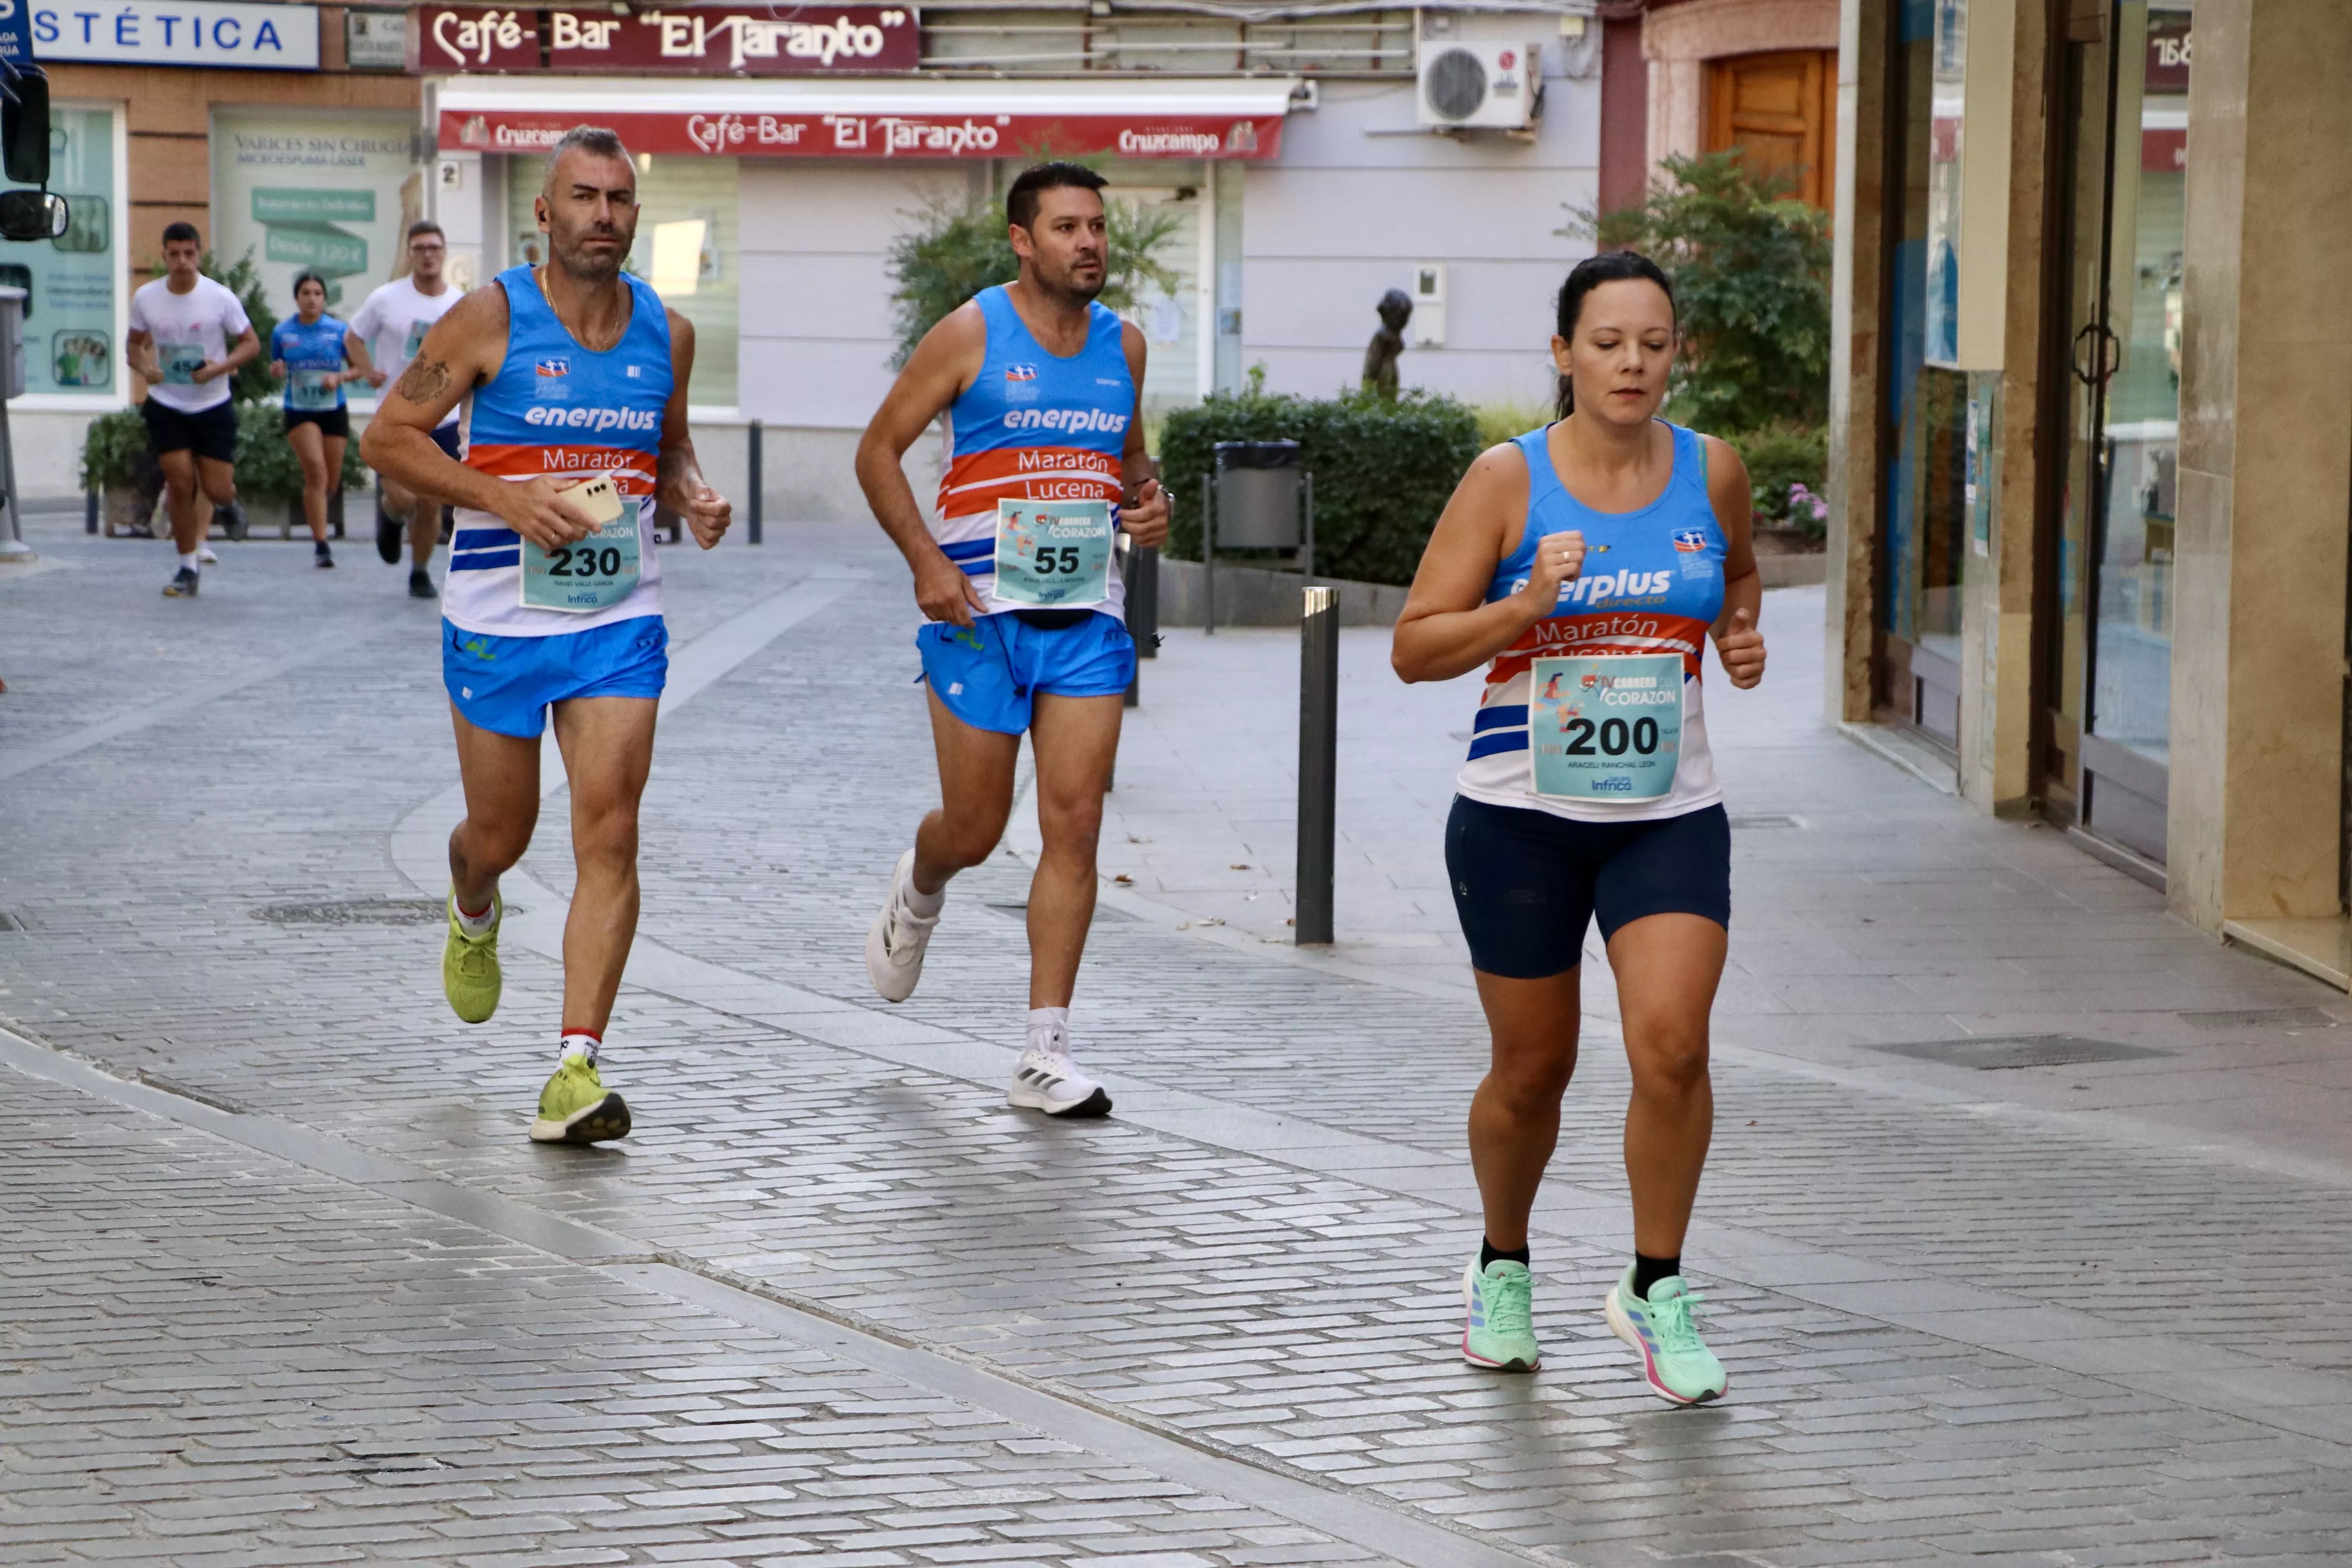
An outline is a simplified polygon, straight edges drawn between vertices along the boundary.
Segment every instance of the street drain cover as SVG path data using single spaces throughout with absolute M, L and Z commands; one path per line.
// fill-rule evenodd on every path
M 2159 1057 L 2171 1054 L 2159 1049 L 2064 1035 L 2017 1037 L 1994 1037 L 1879 1046 L 1871 1047 L 1885 1053 L 1981 1071 L 2063 1066 Z
M 367 924 L 437 924 L 447 919 L 444 901 L 438 899 L 389 899 L 376 898 L 275 905 L 251 911 L 256 919 L 285 926 L 332 926 Z M 519 912 L 514 906 L 508 906 L 507 913 Z
M 1129 912 L 1097 901 L 1093 917 L 1096 921 L 1134 921 L 1139 918 Z M 1025 901 L 987 902 L 986 908 L 1009 917 L 1025 921 L 1028 906 Z
M 2193 1027 L 2215 1029 L 2274 1026 L 2295 1027 L 2329 1027 L 2337 1021 L 2316 1008 L 2292 1007 L 2283 1008 L 2184 1012 L 2178 1016 Z

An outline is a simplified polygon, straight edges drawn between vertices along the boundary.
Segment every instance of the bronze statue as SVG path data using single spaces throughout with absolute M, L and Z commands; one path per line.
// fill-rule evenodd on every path
M 1383 325 L 1368 344 L 1361 374 L 1362 385 L 1386 401 L 1395 401 L 1399 388 L 1397 361 L 1406 346 L 1402 333 L 1412 316 L 1414 302 L 1403 290 L 1392 288 L 1384 293 L 1376 307 Z

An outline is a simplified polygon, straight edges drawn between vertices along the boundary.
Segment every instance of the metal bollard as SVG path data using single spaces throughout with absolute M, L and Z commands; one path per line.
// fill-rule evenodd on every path
M 85 534 L 95 535 L 100 532 L 101 496 L 98 489 L 85 491 Z
M 749 489 L 748 542 L 754 545 L 761 544 L 763 537 L 763 426 L 761 421 L 755 419 L 749 424 L 748 447 Z
M 1213 477 L 1204 474 L 1202 480 L 1202 553 L 1204 589 L 1204 636 L 1213 636 L 1214 627 L 1214 585 L 1215 578 Z
M 1333 940 L 1333 888 L 1336 829 L 1336 739 L 1339 591 L 1333 587 L 1311 586 L 1303 589 L 1295 943 L 1301 945 L 1330 943 Z

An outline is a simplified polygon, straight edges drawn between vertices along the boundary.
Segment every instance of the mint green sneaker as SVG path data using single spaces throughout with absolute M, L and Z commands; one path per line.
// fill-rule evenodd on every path
M 1481 1270 L 1475 1258 L 1465 1270 L 1464 1284 L 1466 1315 L 1463 1343 L 1464 1357 L 1473 1364 L 1510 1372 L 1531 1373 L 1538 1369 L 1541 1353 L 1532 1331 L 1531 1310 L 1532 1278 L 1528 1267 L 1516 1261 L 1498 1258 Z
M 1644 1378 L 1654 1392 L 1673 1404 L 1690 1405 L 1710 1402 L 1726 1393 L 1728 1379 L 1721 1364 L 1699 1337 L 1691 1321 L 1690 1307 L 1704 1299 L 1676 1275 L 1653 1284 L 1646 1302 L 1633 1293 L 1633 1269 L 1630 1265 L 1603 1301 L 1606 1319 L 1614 1335 L 1642 1354 Z
M 626 1137 L 631 1129 L 631 1115 L 622 1097 L 604 1088 L 597 1068 L 583 1056 L 566 1056 L 542 1089 L 536 1117 L 529 1131 L 531 1141 L 545 1142 L 591 1143 Z
M 485 1022 L 494 1015 L 501 996 L 502 980 L 497 948 L 498 930 L 503 914 L 502 900 L 495 892 L 490 930 L 479 937 L 467 936 L 459 921 L 453 889 L 448 898 L 448 931 L 442 964 L 445 995 L 460 1019 L 472 1025 Z

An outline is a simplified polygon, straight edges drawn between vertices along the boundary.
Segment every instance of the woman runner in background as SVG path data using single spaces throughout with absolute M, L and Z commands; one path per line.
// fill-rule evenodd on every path
M 346 376 L 345 323 L 325 313 L 326 289 L 321 277 L 307 271 L 295 279 L 296 318 L 279 322 L 271 333 L 271 372 L 286 380 L 283 419 L 287 437 L 302 467 L 304 514 L 314 541 L 315 565 L 324 569 L 334 565 L 328 540 L 329 497 L 339 484 L 349 432 L 348 413 L 341 387 Z
M 1392 665 L 1405 681 L 1452 679 L 1492 659 L 1447 830 L 1447 867 L 1492 1038 L 1491 1065 L 1473 1100 L 1468 1133 L 1484 1209 L 1485 1239 L 1465 1273 L 1466 1359 L 1507 1371 L 1537 1369 L 1527 1224 L 1558 1134 L 1560 1102 L 1576 1062 L 1584 930 L 1597 913 L 1617 990 L 1633 1083 L 1623 1142 L 1633 1209 L 1634 1258 L 1603 1300 L 1610 1328 L 1638 1352 L 1651 1389 L 1675 1404 L 1718 1398 L 1727 1379 L 1695 1329 L 1679 1257 L 1712 1131 L 1707 1019 L 1727 952 L 1729 832 L 1706 738 L 1699 677 L 1708 635 L 1732 686 L 1753 688 L 1764 670 L 1748 474 L 1727 445 L 1658 419 L 1676 340 L 1669 279 L 1648 258 L 1620 251 L 1579 263 L 1559 292 L 1552 353 L 1560 374 L 1558 422 L 1482 454 L 1462 480 L 1433 533 L 1394 635 Z

